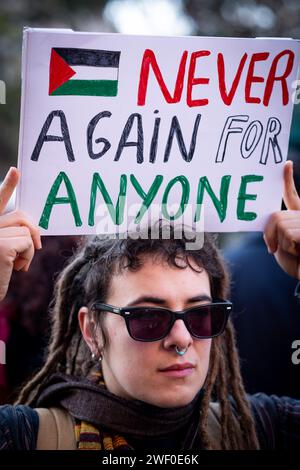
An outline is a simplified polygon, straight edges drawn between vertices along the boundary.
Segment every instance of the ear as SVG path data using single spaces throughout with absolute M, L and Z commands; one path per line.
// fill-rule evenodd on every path
M 81 307 L 78 313 L 78 319 L 80 328 L 84 339 L 92 353 L 95 352 L 95 340 L 94 335 L 95 325 L 94 321 L 89 313 L 89 311 L 87 307 Z

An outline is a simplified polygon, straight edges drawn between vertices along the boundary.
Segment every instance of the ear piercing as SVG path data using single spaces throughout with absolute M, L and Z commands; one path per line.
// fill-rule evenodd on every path
M 99 355 L 95 355 L 97 354 L 93 352 L 91 356 L 94 361 L 96 361 L 101 362 L 102 360 L 102 355 L 100 352 Z

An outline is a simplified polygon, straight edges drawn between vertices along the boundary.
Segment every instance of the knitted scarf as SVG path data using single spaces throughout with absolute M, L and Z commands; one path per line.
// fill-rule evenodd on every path
M 177 450 L 190 450 L 197 441 L 201 399 L 203 395 L 203 390 L 198 394 L 191 403 L 185 406 L 176 408 L 161 408 L 136 400 L 127 400 L 111 393 L 106 389 L 101 372 L 94 372 L 88 380 L 59 373 L 53 375 L 41 391 L 36 403 L 37 407 L 48 407 L 59 406 L 67 409 L 75 419 L 75 434 L 79 450 L 129 450 L 153 443 L 173 437 L 180 440 L 176 446 Z
M 75 420 L 75 434 L 78 450 L 120 450 L 118 451 L 127 450 L 134 450 L 127 442 L 125 438 L 115 433 L 110 433 L 83 420 Z M 90 379 L 101 387 L 105 387 L 105 385 L 101 371 L 96 371 L 91 374 Z
M 118 451 L 127 450 L 134 450 L 127 442 L 124 437 L 120 436 L 117 434 L 105 432 L 102 430 L 84 421 L 79 421 L 75 426 L 75 434 L 77 445 L 78 450 L 120 450 Z

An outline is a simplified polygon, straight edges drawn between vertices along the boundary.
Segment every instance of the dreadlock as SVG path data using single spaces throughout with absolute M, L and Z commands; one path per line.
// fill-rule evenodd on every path
M 77 314 L 82 305 L 89 307 L 96 301 L 105 302 L 113 275 L 125 269 L 137 270 L 142 266 L 144 256 L 151 255 L 181 269 L 188 266 L 192 269 L 205 269 L 209 277 L 212 297 L 224 299 L 228 296 L 229 278 L 225 265 L 215 244 L 213 236 L 205 234 L 202 249 L 187 249 L 186 243 L 191 241 L 191 237 L 176 238 L 171 230 L 169 239 L 157 238 L 123 238 L 95 237 L 87 242 L 75 255 L 68 266 L 61 273 L 56 284 L 53 302 L 50 309 L 52 316 L 52 331 L 46 360 L 42 369 L 30 380 L 19 394 L 18 403 L 24 403 L 34 406 L 40 390 L 51 374 L 60 371 L 73 375 L 86 376 L 95 364 L 90 358 L 90 353 L 83 339 L 78 325 Z M 210 364 L 204 388 L 204 396 L 201 404 L 199 430 L 203 446 L 207 449 L 213 449 L 213 441 L 208 431 L 208 414 L 210 402 L 214 401 L 219 402 L 221 417 L 221 440 L 223 449 L 258 449 L 258 443 L 254 422 L 244 388 L 241 376 L 233 326 L 230 319 L 224 333 L 212 340 Z M 101 314 L 97 320 L 102 334 L 104 347 L 108 342 Z

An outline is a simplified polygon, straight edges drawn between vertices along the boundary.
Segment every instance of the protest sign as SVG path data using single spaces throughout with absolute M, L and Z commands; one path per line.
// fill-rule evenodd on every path
M 114 232 L 148 221 L 148 216 L 177 221 L 204 221 L 205 231 L 241 231 L 262 230 L 269 214 L 281 207 L 283 165 L 287 155 L 292 109 L 292 84 L 296 80 L 299 63 L 299 42 L 288 39 L 251 39 L 192 37 L 153 37 L 113 34 L 79 33 L 68 30 L 26 29 L 24 35 L 22 76 L 23 80 L 19 154 L 19 164 L 22 174 L 22 181 L 17 195 L 19 208 L 29 213 L 45 234 L 91 234 L 105 231 Z

